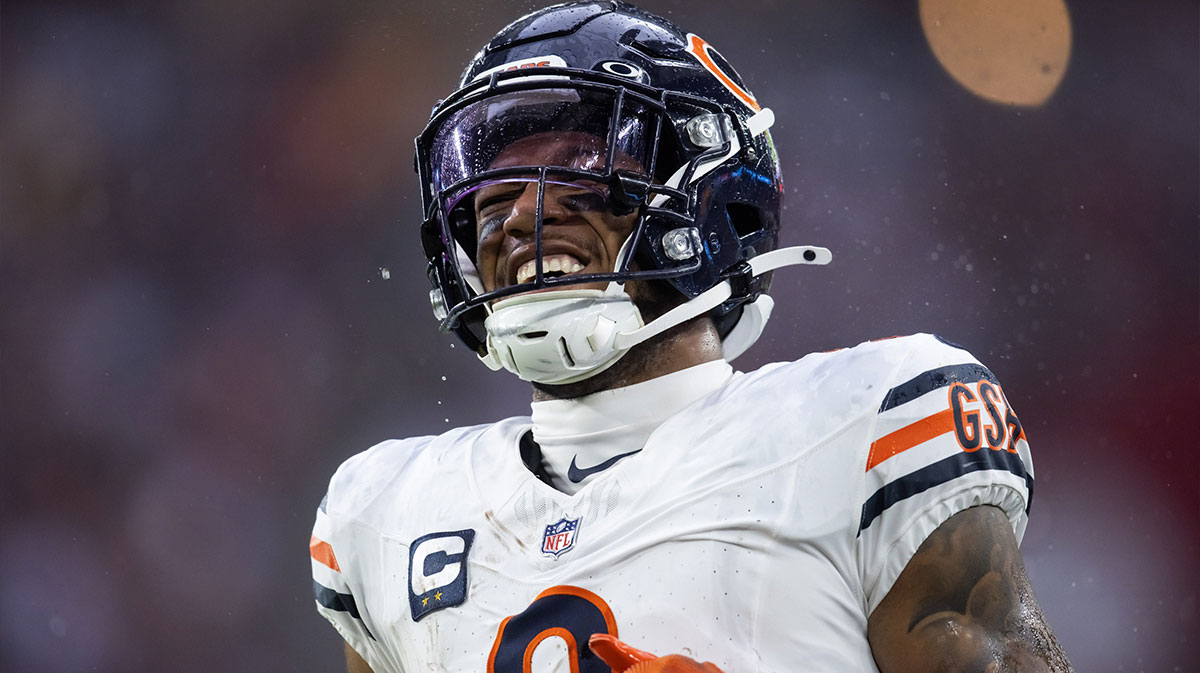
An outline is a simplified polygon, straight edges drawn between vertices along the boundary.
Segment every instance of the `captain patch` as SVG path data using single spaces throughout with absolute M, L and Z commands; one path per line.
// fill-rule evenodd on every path
M 462 604 L 467 597 L 467 558 L 475 533 L 473 529 L 433 533 L 415 539 L 410 546 L 409 583 L 409 601 L 413 620 L 418 621 L 431 612 Z

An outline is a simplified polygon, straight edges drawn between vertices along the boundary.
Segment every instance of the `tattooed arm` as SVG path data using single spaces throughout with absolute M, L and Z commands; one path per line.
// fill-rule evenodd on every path
M 1068 673 L 1073 670 L 1042 614 L 1026 574 L 1014 536 L 1004 513 L 992 506 L 982 506 L 964 510 L 947 520 L 925 540 L 868 621 L 868 636 L 880 673 L 940 672 L 969 673 Z

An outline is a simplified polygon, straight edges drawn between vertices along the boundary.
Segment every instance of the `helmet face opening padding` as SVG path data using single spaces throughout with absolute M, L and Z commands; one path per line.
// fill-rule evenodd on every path
M 747 262 L 777 247 L 782 184 L 768 128 L 773 116 L 760 106 L 722 56 L 705 41 L 656 16 L 620 2 L 588 2 L 551 7 L 523 17 L 501 31 L 467 66 L 459 90 L 440 102 L 416 143 L 425 219 L 421 229 L 436 316 L 491 365 L 500 364 L 531 380 L 584 378 L 609 365 L 638 340 L 630 335 L 662 332 L 664 318 L 677 319 L 728 294 L 707 308 L 723 338 L 735 330 L 745 309 L 769 288 L 770 270 L 750 274 Z M 603 268 L 568 251 L 555 250 L 557 218 L 602 217 L 622 228 L 621 254 L 609 255 Z M 612 307 L 629 300 L 625 283 L 661 280 L 680 294 L 681 305 L 647 326 L 631 311 Z M 520 264 L 489 266 L 491 238 L 506 227 L 532 241 Z M 538 369 L 558 372 L 532 377 L 514 354 L 543 333 L 562 337 L 537 353 Z M 757 328 L 740 330 L 739 343 L 759 331 L 770 310 L 752 312 Z M 543 322 L 573 318 L 570 330 Z M 518 198 L 532 217 L 516 218 Z M 596 355 L 582 354 L 583 341 Z

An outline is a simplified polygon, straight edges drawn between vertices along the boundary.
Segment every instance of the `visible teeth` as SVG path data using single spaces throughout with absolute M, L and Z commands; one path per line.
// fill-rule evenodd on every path
M 566 254 L 555 254 L 543 258 L 543 274 L 552 273 L 573 274 L 583 270 L 586 266 L 575 258 Z M 531 260 L 521 265 L 517 272 L 516 279 L 517 283 L 524 283 L 534 278 L 536 271 L 536 260 Z

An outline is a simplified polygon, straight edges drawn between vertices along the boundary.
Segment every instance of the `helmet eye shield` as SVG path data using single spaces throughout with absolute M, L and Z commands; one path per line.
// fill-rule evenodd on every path
M 604 177 L 612 173 L 614 167 L 649 172 L 652 168 L 651 143 L 657 121 L 646 105 L 611 92 L 557 87 L 549 88 L 500 92 L 469 103 L 455 110 L 439 123 L 428 143 L 432 190 L 453 199 L 456 189 L 472 182 L 483 174 L 504 168 L 549 166 Z

